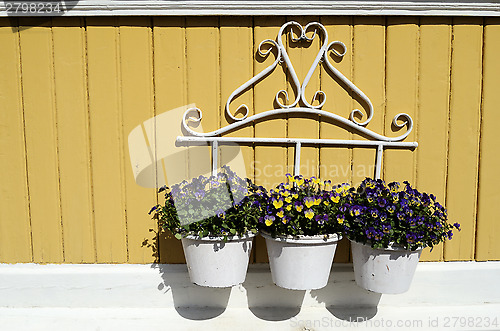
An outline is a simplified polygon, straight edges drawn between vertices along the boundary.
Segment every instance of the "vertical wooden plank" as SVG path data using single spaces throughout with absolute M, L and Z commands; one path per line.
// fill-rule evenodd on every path
M 114 18 L 87 18 L 88 87 L 89 99 L 93 189 L 97 263 L 123 263 L 127 261 L 126 231 L 126 221 L 124 211 L 124 202 L 122 142 L 122 122 L 120 94 L 120 87 L 121 81 L 118 56 L 119 52 L 119 32 Z
M 353 40 L 353 83 L 365 93 L 372 102 L 374 110 L 374 114 L 372 119 L 366 127 L 371 130 L 384 135 L 385 88 L 385 22 L 384 18 L 378 17 L 354 17 Z M 374 177 L 375 149 L 353 148 L 352 179 L 353 185 L 357 185 L 366 177 Z M 358 121 L 363 122 L 367 119 L 364 102 L 361 103 L 355 95 L 353 109 L 358 108 L 366 114 L 362 118 L 358 118 Z M 352 139 L 363 139 L 360 135 L 354 134 Z
M 240 85 L 252 78 L 253 74 L 253 47 L 252 20 L 250 17 L 246 18 L 234 17 L 221 17 L 220 28 L 220 69 L 221 89 L 220 112 L 221 126 L 223 127 L 233 122 L 226 113 L 225 105 L 228 98 Z M 221 152 L 220 165 L 226 164 L 230 165 L 235 172 L 242 177 L 244 176 L 253 179 L 253 172 L 250 166 L 252 164 L 254 156 L 254 150 L 252 146 L 239 146 L 233 144 L 226 147 L 221 146 Z M 248 117 L 254 114 L 253 104 L 253 89 L 250 88 L 234 100 L 230 105 L 230 111 L 233 116 L 240 117 L 244 114 L 237 110 L 240 105 L 244 104 L 248 106 L 249 110 Z M 252 125 L 227 134 L 224 136 L 254 137 L 254 129 Z M 234 154 L 241 153 L 239 157 Z
M 367 95 L 373 104 L 374 112 L 372 120 L 366 127 L 376 132 L 383 134 L 384 130 L 385 86 L 385 22 L 384 18 L 376 17 L 354 17 L 353 22 L 352 63 L 352 82 Z M 351 177 L 353 185 L 357 185 L 366 177 L 374 177 L 375 154 L 374 149 L 354 148 L 352 152 Z M 349 110 L 348 117 L 353 109 L 359 109 L 366 114 L 361 118 L 356 119 L 362 122 L 366 120 L 367 105 L 356 96 L 353 95 L 354 106 Z M 357 134 L 352 134 L 353 139 L 365 139 Z
M 352 17 L 322 17 L 321 21 L 327 31 L 329 39 L 329 43 L 333 41 L 341 41 L 346 45 L 347 51 L 343 58 L 336 57 L 333 52 L 329 52 L 328 56 L 330 63 L 342 73 L 347 78 L 352 80 L 352 56 L 353 52 L 352 37 Z M 334 147 L 322 147 L 320 154 L 320 178 L 329 179 L 334 183 L 351 182 L 351 163 L 352 153 L 351 149 Z M 321 73 L 321 90 L 325 92 L 326 96 L 326 101 L 322 109 L 326 111 L 334 113 L 347 118 L 352 110 L 352 99 L 349 93 L 347 86 L 339 84 L 340 81 L 324 66 L 322 66 Z M 353 133 L 338 126 L 336 122 L 332 122 L 322 119 L 320 123 L 320 137 L 326 139 L 351 139 Z
M 155 98 L 157 113 L 186 105 L 186 52 L 185 19 L 180 17 L 154 17 L 153 21 L 154 65 L 154 77 L 156 93 Z
M 11 25 L 10 19 L 2 18 L 0 22 L 0 44 L 2 48 L 0 55 L 0 101 L 2 107 L 0 114 L 0 163 L 2 167 L 0 174 L 0 221 L 0 263 L 32 262 L 32 257 L 28 192 L 27 181 L 25 146 L 24 123 L 22 95 L 19 41 L 19 28 Z
M 421 18 L 420 33 L 420 53 L 418 89 L 419 89 L 418 110 L 417 126 L 416 139 L 419 145 L 415 151 L 417 159 L 416 174 L 416 184 L 418 189 L 425 192 L 434 194 L 440 202 L 445 203 L 447 163 L 448 131 L 449 99 L 450 87 L 451 35 L 451 18 Z M 443 244 L 433 248 L 431 253 L 429 249 L 424 250 L 421 257 L 421 261 L 438 261 L 443 259 Z
M 56 120 L 56 108 L 54 96 L 53 48 L 51 27 L 46 23 L 33 19 L 20 19 L 20 41 L 25 119 L 26 145 L 29 185 L 33 249 L 33 262 L 50 263 L 59 263 L 64 261 L 60 207 L 60 200 L 58 166 Z
M 397 136 L 406 132 L 406 126 L 400 130 L 392 124 L 393 118 L 399 113 L 406 113 L 413 119 L 415 128 L 404 141 L 415 141 L 416 119 L 418 73 L 418 55 L 419 23 L 418 18 L 410 17 L 392 17 L 387 19 L 386 89 L 387 100 L 385 119 L 385 132 L 387 136 Z M 402 182 L 406 180 L 414 184 L 415 162 L 415 152 L 407 149 L 387 149 L 384 154 L 384 179 L 389 182 L 394 181 Z
M 253 76 L 253 24 L 251 16 L 247 18 L 235 17 L 221 17 L 220 22 L 220 69 L 221 91 L 220 110 L 221 128 L 234 122 L 226 113 L 226 101 L 233 91 Z M 228 165 L 241 177 L 246 177 L 254 180 L 254 172 L 252 166 L 254 159 L 254 146 L 246 145 L 229 144 L 220 146 L 220 165 Z M 233 116 L 239 117 L 244 116 L 242 112 L 237 110 L 240 105 L 245 104 L 248 108 L 248 116 L 254 115 L 253 98 L 253 88 L 249 88 L 233 100 L 230 105 L 229 110 Z M 226 134 L 225 136 L 253 137 L 255 134 L 253 125 Z M 254 244 L 250 260 L 253 262 L 256 248 Z
M 261 145 L 255 147 L 255 178 L 257 185 L 261 185 L 270 188 L 279 183 L 283 180 L 283 175 L 286 171 L 285 167 L 287 162 L 286 153 L 286 148 L 281 146 L 265 146 Z M 266 39 L 275 39 L 281 26 L 285 22 L 284 18 L 277 17 L 272 19 L 268 18 L 260 18 L 254 17 L 254 74 L 258 73 L 275 61 L 275 56 L 276 52 L 271 53 L 264 59 L 258 54 L 258 47 L 261 42 Z M 277 92 L 286 87 L 285 75 L 281 66 L 278 66 L 274 71 L 256 85 L 254 89 L 254 101 L 255 113 L 258 113 L 273 109 L 277 106 L 274 101 Z M 277 116 L 274 118 L 270 118 L 264 122 L 255 124 L 255 133 L 256 137 L 284 137 L 286 134 L 286 121 L 284 116 Z
M 186 20 L 186 38 L 187 80 L 188 84 L 187 97 L 188 103 L 194 103 L 203 112 L 203 119 L 201 123 L 205 132 L 216 130 L 220 125 L 220 83 L 219 60 L 219 21 L 218 17 L 188 17 Z M 203 146 L 194 146 L 189 148 L 189 175 L 191 178 L 199 176 L 200 174 L 209 175 L 211 167 L 209 147 Z
M 342 42 L 347 46 L 347 51 L 343 58 L 337 58 L 331 51 L 328 56 L 331 64 L 333 65 L 350 80 L 352 79 L 352 56 L 353 52 L 352 43 L 352 17 L 322 17 L 321 20 L 327 31 L 329 39 L 329 43 L 337 40 Z M 320 177 L 323 179 L 329 179 L 334 183 L 351 182 L 351 169 L 352 149 L 345 148 L 341 148 L 337 147 L 323 147 L 320 151 Z M 324 66 L 322 66 L 321 73 L 321 90 L 325 92 L 326 96 L 326 102 L 322 109 L 326 111 L 334 113 L 347 118 L 352 110 L 352 99 L 346 86 L 338 84 L 340 81 Z M 320 138 L 329 139 L 351 139 L 353 133 L 338 126 L 337 123 L 322 119 L 320 123 Z M 350 242 L 346 238 L 338 244 L 335 256 L 334 262 L 344 263 L 349 261 Z
M 86 83 L 85 34 L 83 20 L 72 18 L 54 18 L 53 23 L 55 86 L 55 91 L 57 110 L 59 163 L 61 199 L 61 212 L 64 231 L 64 240 L 65 262 L 76 263 L 90 263 L 95 262 L 95 252 L 91 195 L 90 168 L 90 157 L 88 127 L 88 109 Z
M 300 83 L 302 84 L 313 62 L 317 55 L 322 44 L 323 40 L 320 40 L 322 32 L 318 31 L 317 36 L 310 42 L 305 41 L 293 42 L 290 37 L 290 33 L 287 33 L 287 51 Z M 288 117 L 288 127 L 287 136 L 295 138 L 319 138 L 319 115 L 291 114 Z M 315 146 L 302 146 L 301 151 L 300 172 L 304 177 L 319 176 L 319 148 Z M 320 68 L 316 68 L 306 88 L 305 95 L 307 102 L 313 105 L 320 104 L 316 99 L 313 103 L 312 97 L 320 89 Z M 288 172 L 293 173 L 295 154 L 295 147 L 291 145 L 288 149 Z M 304 27 L 310 22 L 315 22 L 319 21 L 319 17 L 302 16 L 293 18 Z M 287 75 L 289 84 L 288 91 L 290 100 L 289 103 L 293 102 L 295 95 L 291 86 L 292 80 L 290 75 Z M 298 30 L 294 28 L 292 33 L 297 34 Z M 312 37 L 312 32 L 308 32 L 308 36 Z M 303 103 L 299 102 L 299 107 Z
M 153 21 L 154 51 L 154 71 L 155 93 L 155 106 L 158 114 L 187 104 L 186 67 L 186 60 L 185 19 L 180 17 L 155 17 Z M 184 255 L 180 241 L 176 239 L 169 233 L 164 233 L 158 239 L 159 263 L 185 263 Z M 158 200 L 163 204 L 163 194 Z M 183 161 L 187 162 L 187 158 Z
M 449 211 L 449 220 L 461 222 L 462 230 L 455 238 L 444 245 L 444 260 L 471 260 L 474 256 L 475 218 L 476 214 L 479 142 L 479 132 L 481 99 L 483 28 L 482 23 L 482 18 L 453 18 L 453 28 L 450 117 L 447 192 L 447 199 L 446 203 Z
M 287 160 L 286 151 L 286 147 L 278 146 L 265 146 L 261 145 L 255 147 L 255 159 L 254 168 L 256 184 L 270 188 L 283 180 L 283 175 L 286 171 L 285 168 Z M 281 26 L 286 21 L 281 17 L 254 17 L 254 74 L 258 73 L 275 61 L 275 56 L 276 52 L 269 54 L 264 60 L 258 53 L 258 47 L 261 42 L 266 39 L 275 39 Z M 274 71 L 256 85 L 254 89 L 254 101 L 255 113 L 260 113 L 275 108 L 274 98 L 278 91 L 286 88 L 285 75 L 281 67 L 277 67 Z M 282 116 L 277 116 L 274 118 L 269 118 L 263 122 L 255 123 L 255 137 L 282 137 L 286 136 L 286 118 Z M 267 262 L 267 253 L 265 242 L 262 237 L 258 236 L 255 241 L 256 246 L 255 255 L 256 262 L 261 263 Z
M 500 64 L 498 60 L 498 56 L 500 49 L 500 18 L 488 18 L 485 23 L 484 30 L 483 85 L 483 97 L 481 131 L 478 200 L 476 246 L 475 256 L 477 260 L 500 260 L 500 245 L 497 236 L 500 231 L 497 207 L 500 200 L 500 180 L 497 173 L 500 168 L 500 155 L 498 151 L 498 123 L 500 123 L 500 114 L 497 109 L 500 102 L 500 95 L 497 90 L 500 85 Z
M 125 177 L 126 193 L 125 198 L 127 222 L 127 241 L 129 256 L 128 263 L 150 263 L 154 261 L 155 257 L 153 252 L 145 246 L 140 246 L 145 239 L 152 240 L 153 232 L 149 232 L 150 217 L 147 213 L 156 202 L 156 194 L 154 189 L 140 186 L 135 181 L 131 164 L 128 143 L 128 135 L 138 125 L 154 116 L 153 85 L 153 71 L 151 18 L 146 17 L 138 17 L 134 18 L 120 18 L 120 47 L 121 89 L 121 106 L 123 114 L 123 134 L 122 138 L 125 169 Z

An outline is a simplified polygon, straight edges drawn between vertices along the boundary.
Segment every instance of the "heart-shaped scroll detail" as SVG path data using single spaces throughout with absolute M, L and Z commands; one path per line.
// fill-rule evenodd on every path
M 281 61 L 287 66 L 295 88 L 297 95 L 293 103 L 287 105 L 282 103 L 280 99 L 281 94 L 286 100 L 290 99 L 286 90 L 281 90 L 276 93 L 275 99 L 277 104 L 283 109 L 288 109 L 296 106 L 301 101 L 307 108 L 316 109 L 320 109 L 324 104 L 326 100 L 326 94 L 320 90 L 316 91 L 312 100 L 321 99 L 320 103 L 314 106 L 308 102 L 305 96 L 305 89 L 319 63 L 323 61 L 331 72 L 339 79 L 353 92 L 368 105 L 367 114 L 367 119 L 363 122 L 358 122 L 355 117 L 356 114 L 363 116 L 363 112 L 358 109 L 351 110 L 350 120 L 359 125 L 363 126 L 369 123 L 373 116 L 373 107 L 371 102 L 367 96 L 329 62 L 328 56 L 328 52 L 331 51 L 338 57 L 343 57 L 346 52 L 346 46 L 340 41 L 334 41 L 329 44 L 327 32 L 323 25 L 317 22 L 310 22 L 304 27 L 296 21 L 291 21 L 284 24 L 280 29 L 276 41 L 269 39 L 263 41 L 259 44 L 258 51 L 261 56 L 267 56 L 274 46 L 277 50 L 276 58 L 274 62 L 235 90 L 229 97 L 226 103 L 226 111 L 229 117 L 235 121 L 240 121 L 246 119 L 249 113 L 248 105 L 242 103 L 237 109 L 235 113 L 240 112 L 244 113 L 242 117 L 235 117 L 231 111 L 229 106 L 233 99 L 251 86 L 271 73 Z M 290 29 L 291 39 L 294 43 L 303 40 L 311 43 L 317 35 L 323 34 L 323 43 L 304 80 L 301 84 L 286 50 L 281 37 L 286 34 L 288 26 Z M 297 38 L 292 34 L 291 27 L 295 27 L 299 29 L 299 33 Z M 310 38 L 305 34 L 314 28 L 314 33 Z M 340 54 L 333 46 L 338 46 L 343 50 Z M 268 49 L 262 50 L 265 44 L 271 45 Z

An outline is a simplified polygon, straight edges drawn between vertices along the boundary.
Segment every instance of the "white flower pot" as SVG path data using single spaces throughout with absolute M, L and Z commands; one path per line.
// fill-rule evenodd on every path
M 266 241 L 267 248 L 270 266 L 273 282 L 277 285 L 283 288 L 297 290 L 320 289 L 327 285 L 334 256 L 337 244 L 341 237 L 336 235 L 330 235 L 325 241 L 324 236 L 299 236 L 298 239 L 290 237 L 281 237 L 273 238 L 269 234 L 261 233 Z
M 391 246 L 387 248 L 375 249 L 367 245 L 353 241 L 351 241 L 352 252 L 355 280 L 358 286 L 374 292 L 389 294 L 405 293 L 410 287 L 422 250 L 422 248 L 412 251 L 406 250 L 402 248 Z
M 223 237 L 201 237 L 189 235 L 182 238 L 182 242 L 188 270 L 191 281 L 197 285 L 211 287 L 229 287 L 243 283 L 246 277 L 250 255 L 252 247 L 252 241 L 255 234 L 250 233 L 241 237 L 234 236 L 228 237 L 228 241 L 224 242 Z

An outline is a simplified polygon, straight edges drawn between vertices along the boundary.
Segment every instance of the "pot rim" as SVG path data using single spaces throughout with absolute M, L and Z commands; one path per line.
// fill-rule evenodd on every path
M 421 251 L 426 247 L 423 247 L 421 246 L 414 250 L 405 249 L 402 247 L 392 243 L 389 244 L 389 247 L 385 248 L 375 248 L 371 247 L 371 245 L 364 243 L 355 241 L 348 238 L 351 243 L 353 243 L 368 247 L 374 250 L 389 251 L 409 252 L 416 252 Z
M 198 240 L 205 241 L 224 241 L 224 236 L 211 236 L 201 237 L 197 235 L 191 234 L 189 234 L 182 237 L 182 239 Z M 228 235 L 227 238 L 227 242 L 232 241 L 246 240 L 254 237 L 259 233 L 254 233 L 250 231 L 245 234 L 240 236 L 236 235 Z
M 274 238 L 268 233 L 264 231 L 259 231 L 260 235 L 267 239 L 284 242 L 291 243 L 314 244 L 321 244 L 335 242 L 342 240 L 342 235 L 334 234 L 323 235 L 305 236 L 306 235 L 292 236 L 289 235 L 285 236 L 278 236 Z

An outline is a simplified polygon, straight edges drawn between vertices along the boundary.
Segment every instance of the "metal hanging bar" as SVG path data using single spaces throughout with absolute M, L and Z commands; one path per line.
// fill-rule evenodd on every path
M 213 140 L 211 143 L 211 147 L 212 165 L 212 176 L 216 176 L 217 175 L 218 165 L 218 147 L 219 143 L 218 140 Z
M 188 144 L 192 142 L 211 142 L 212 174 L 216 176 L 218 168 L 218 151 L 219 143 L 234 143 L 287 144 L 295 144 L 295 154 L 294 175 L 300 174 L 300 164 L 301 148 L 303 144 L 319 146 L 321 145 L 358 147 L 356 146 L 376 147 L 375 179 L 381 178 L 383 152 L 385 148 L 414 148 L 418 146 L 417 142 L 403 142 L 413 129 L 413 120 L 407 113 L 398 113 L 392 120 L 393 125 L 398 128 L 406 127 L 406 132 L 396 137 L 388 137 L 377 133 L 365 127 L 373 117 L 373 107 L 369 98 L 329 62 L 329 51 L 341 59 L 346 53 L 347 47 L 340 41 L 335 41 L 328 43 L 328 35 L 324 26 L 317 22 L 312 22 L 304 26 L 294 21 L 282 25 L 276 40 L 266 39 L 259 44 L 258 53 L 264 57 L 271 53 L 276 57 L 273 63 L 236 89 L 228 98 L 226 104 L 226 113 L 234 122 L 222 128 L 209 132 L 198 132 L 192 129 L 190 124 L 202 122 L 202 111 L 198 108 L 191 108 L 186 111 L 182 119 L 182 127 L 190 136 L 177 136 L 177 142 Z M 240 128 L 279 115 L 291 113 L 301 115 L 319 115 L 325 119 L 329 118 L 336 125 L 364 137 L 369 140 L 316 139 L 300 138 L 269 138 L 247 137 L 220 137 L 227 132 L 234 131 Z M 294 100 L 290 100 L 287 90 L 279 90 L 275 96 L 275 103 L 280 107 L 249 116 L 249 107 L 243 103 L 237 108 L 235 113 L 243 113 L 242 117 L 236 117 L 230 110 L 230 104 L 239 95 L 255 84 L 269 75 L 279 64 L 287 67 L 296 96 Z M 325 103 L 326 95 L 322 90 L 316 91 L 310 103 L 306 98 L 305 91 L 314 71 L 322 63 L 334 77 L 341 81 L 349 92 L 354 94 L 367 105 L 366 112 L 367 118 L 363 121 L 358 120 L 366 115 L 358 109 L 352 110 L 348 119 L 331 112 L 320 109 Z M 288 27 L 292 41 L 312 42 L 316 36 L 323 40 L 322 45 L 302 84 L 300 82 L 281 38 L 287 33 Z M 299 29 L 295 37 L 291 29 Z M 286 102 L 282 103 L 279 97 L 285 97 Z M 270 47 L 266 49 L 262 49 L 265 44 Z M 319 104 L 313 105 L 316 99 Z M 308 33 L 313 33 L 309 38 Z
M 286 144 L 297 144 L 299 141 L 301 144 L 314 145 L 360 146 L 373 147 L 377 147 L 380 145 L 386 148 L 414 148 L 418 147 L 418 142 L 405 142 L 383 141 L 357 140 L 327 139 L 301 138 L 273 138 L 241 137 L 204 137 L 180 136 L 175 140 L 180 143 L 199 142 L 211 142 L 216 141 L 220 143 L 260 143 L 265 144 L 269 143 Z
M 384 145 L 380 144 L 377 147 L 376 157 L 375 174 L 375 179 L 380 179 L 381 177 L 382 158 L 383 154 Z
M 301 142 L 299 141 L 297 141 L 295 147 L 295 154 L 294 171 L 294 175 L 296 176 L 300 174 L 300 164 L 301 146 Z

